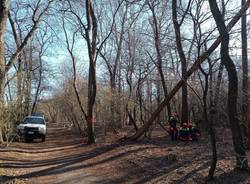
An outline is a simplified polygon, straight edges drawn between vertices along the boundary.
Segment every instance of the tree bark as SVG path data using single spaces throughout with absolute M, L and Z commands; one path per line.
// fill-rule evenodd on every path
M 97 31 L 97 21 L 94 13 L 93 4 L 92 0 L 86 0 L 86 6 L 87 24 L 87 28 L 85 32 L 86 34 L 88 48 L 89 62 L 89 68 L 88 89 L 88 102 L 87 115 L 88 135 L 88 144 L 92 144 L 95 143 L 94 128 L 94 119 L 93 114 L 96 95 L 96 63 L 97 51 L 96 47 Z
M 212 158 L 208 176 L 208 180 L 212 180 L 214 176 L 215 168 L 216 170 L 217 158 L 217 154 L 216 141 L 214 125 L 214 107 L 211 96 L 212 96 L 212 76 L 212 67 L 210 59 L 208 59 L 209 61 L 209 71 L 207 74 L 200 66 L 200 71 L 201 71 L 205 78 L 205 84 L 203 88 L 203 115 L 204 121 L 208 127 L 208 133 L 209 131 L 211 145 L 212 151 Z M 210 113 L 208 113 L 208 109 L 207 98 L 208 92 L 210 92 L 210 109 L 209 107 Z M 210 80 L 209 82 L 209 78 L 210 76 Z M 209 83 L 210 81 L 210 85 Z
M 222 63 L 225 67 L 228 73 L 229 86 L 228 87 L 228 108 L 229 122 L 231 127 L 232 135 L 233 139 L 234 149 L 236 153 L 237 167 L 242 169 L 246 169 L 248 167 L 248 163 L 246 155 L 243 144 L 243 141 L 240 128 L 238 116 L 237 118 L 237 108 L 238 86 L 238 81 L 237 72 L 234 64 L 232 60 L 229 55 L 229 33 L 226 26 L 217 4 L 216 0 L 209 0 L 210 8 L 214 18 L 221 37 L 221 50 L 220 48 L 221 56 L 221 61 Z
M 204 110 L 205 108 L 204 114 L 205 120 L 209 126 L 209 132 L 211 145 L 212 151 L 212 159 L 209 171 L 208 178 L 209 180 L 213 179 L 215 170 L 216 169 L 217 159 L 217 154 L 216 141 L 214 125 L 214 111 L 213 106 L 210 101 L 210 112 L 209 114 L 210 118 L 208 117 L 207 106 L 207 99 L 204 99 L 205 98 L 207 98 L 208 88 L 208 76 L 206 76 L 206 85 L 205 89 L 203 101 L 204 103 Z M 212 73 L 209 74 L 212 75 Z
M 8 0 L 2 0 L 0 4 L 0 145 L 3 141 L 2 129 L 3 127 L 3 121 L 2 121 L 4 106 L 4 93 L 6 74 L 7 74 L 6 72 L 5 53 L 5 49 L 4 38 L 6 30 L 6 25 L 8 14 L 9 3 Z
M 31 114 L 35 112 L 36 108 L 39 95 L 41 88 L 42 80 L 43 66 L 41 52 L 39 54 L 39 66 L 40 64 L 39 69 L 39 76 L 38 83 L 36 89 L 35 96 L 32 106 L 31 110 Z
M 9 3 L 8 0 L 2 0 L 0 4 L 0 103 L 3 103 L 4 93 L 5 84 L 6 70 L 5 55 L 5 51 L 4 38 L 6 29 L 6 25 L 8 14 Z
M 246 13 L 244 13 L 241 20 L 241 29 L 242 49 L 242 104 L 241 108 L 242 124 L 243 133 L 244 141 L 245 146 L 249 149 L 250 149 L 250 122 L 248 122 L 248 105 L 249 107 L 248 100 L 249 102 L 248 95 L 248 59 L 247 32 L 247 28 L 246 23 L 247 25 L 246 17 Z M 245 4 L 246 0 L 242 0 L 242 6 Z
M 21 58 L 21 56 L 19 56 L 17 63 L 17 82 L 16 80 L 17 86 L 17 107 L 18 105 L 17 112 L 17 118 L 20 122 L 22 120 L 23 116 L 22 108 L 23 94 L 23 85 L 22 87 L 24 77 L 23 72 L 23 62 Z M 20 41 L 22 37 L 22 32 L 17 33 L 17 29 L 16 29 L 14 20 L 12 18 L 10 11 L 8 13 L 8 19 L 10 23 L 13 36 L 17 48 L 20 47 Z
M 188 116 L 189 111 L 188 110 L 188 98 L 187 81 L 187 77 L 188 79 L 187 72 L 187 64 L 186 57 L 183 50 L 181 39 L 181 35 L 180 28 L 181 24 L 178 22 L 177 11 L 177 0 L 172 0 L 172 11 L 173 21 L 175 32 L 176 43 L 177 49 L 180 59 L 181 65 L 181 69 L 182 79 L 183 83 L 181 87 L 182 87 L 182 108 L 181 119 L 181 123 L 187 123 L 189 119 Z

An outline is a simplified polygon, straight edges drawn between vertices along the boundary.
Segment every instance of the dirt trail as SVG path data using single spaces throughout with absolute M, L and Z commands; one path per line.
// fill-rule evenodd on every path
M 32 143 L 14 143 L 8 148 L 0 149 L 0 184 L 101 184 L 129 184 L 133 183 L 182 184 L 205 183 L 205 178 L 208 172 L 211 155 L 209 141 L 206 139 L 196 142 L 171 142 L 164 132 L 155 132 L 151 141 L 147 140 L 130 143 L 119 143 L 107 137 L 99 137 L 96 144 L 89 146 L 84 144 L 82 138 L 73 135 L 73 133 L 62 128 L 54 127 L 49 127 L 48 136 L 46 142 L 42 142 L 39 139 Z M 236 170 L 234 170 L 235 160 L 233 154 L 233 149 L 230 136 L 225 136 L 222 140 L 218 142 L 218 162 L 215 176 L 216 180 L 211 183 L 250 184 L 250 174 Z M 117 137 L 111 135 L 113 139 L 117 141 Z M 230 132 L 225 132 L 225 135 L 230 135 Z M 248 151 L 248 158 L 250 155 Z
M 84 165 L 80 166 L 81 162 L 90 158 L 93 155 L 87 151 L 94 147 L 93 146 L 88 148 L 82 143 L 82 139 L 73 135 L 71 132 L 62 128 L 50 127 L 48 131 L 46 142 L 43 142 L 39 139 L 31 143 L 14 143 L 8 148 L 0 150 L 0 161 L 2 170 L 5 176 L 1 179 L 8 183 L 14 182 L 19 183 L 32 183 L 36 184 L 57 183 L 67 183 L 71 184 L 82 183 L 94 183 L 98 181 L 97 176 L 93 175 L 85 170 L 83 172 Z

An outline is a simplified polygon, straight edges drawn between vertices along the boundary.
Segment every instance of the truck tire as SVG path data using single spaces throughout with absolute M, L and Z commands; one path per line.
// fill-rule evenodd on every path
M 45 142 L 46 136 L 42 136 L 42 142 Z
M 26 143 L 33 142 L 33 139 L 28 137 L 25 137 L 25 141 Z

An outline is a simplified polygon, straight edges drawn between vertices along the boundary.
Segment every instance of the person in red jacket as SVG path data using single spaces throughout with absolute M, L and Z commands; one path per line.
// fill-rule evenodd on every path
M 191 139 L 190 128 L 189 127 L 191 126 L 186 123 L 183 123 L 183 124 L 179 132 L 179 139 L 182 141 L 189 141 L 193 139 Z
M 191 123 L 190 128 L 190 132 L 192 140 L 193 141 L 198 141 L 198 139 L 199 139 L 201 134 L 200 133 L 199 129 L 194 126 L 193 127 Z

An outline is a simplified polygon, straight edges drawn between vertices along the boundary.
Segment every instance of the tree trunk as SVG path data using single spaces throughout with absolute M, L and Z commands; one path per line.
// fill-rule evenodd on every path
M 215 168 L 216 170 L 217 158 L 217 153 L 216 144 L 215 131 L 213 126 L 214 118 L 214 113 L 213 104 L 211 96 L 213 96 L 212 93 L 212 79 L 212 66 L 210 62 L 209 63 L 209 71 L 207 74 L 200 66 L 200 69 L 203 74 L 205 78 L 205 84 L 203 90 L 203 113 L 204 121 L 208 127 L 208 133 L 209 131 L 211 145 L 212 151 L 212 159 L 210 167 L 208 176 L 208 180 L 212 180 L 214 176 Z M 207 96 L 209 91 L 210 93 L 210 112 L 208 115 L 207 100 Z M 210 77 L 210 86 L 209 83 L 209 75 Z
M 90 59 L 89 75 L 88 86 L 88 102 L 87 117 L 88 135 L 88 144 L 92 144 L 95 143 L 94 130 L 94 120 L 93 113 L 95 101 L 96 94 L 96 90 L 95 67 L 95 63 L 94 61 Z
M 0 144 L 3 143 L 3 137 L 2 133 L 3 123 L 3 113 L 2 115 L 4 108 L 4 92 L 5 86 L 6 72 L 5 53 L 5 49 L 4 38 L 6 29 L 6 25 L 8 14 L 8 10 L 9 4 L 8 0 L 2 0 L 0 3 Z
M 31 114 L 35 112 L 38 99 L 40 91 L 42 80 L 42 74 L 43 68 L 42 57 L 40 53 L 39 55 L 39 66 L 40 64 L 39 69 L 39 75 L 38 84 L 36 88 L 35 97 L 34 101 L 32 105 L 31 112 Z
M 153 24 L 154 38 L 154 42 L 156 51 L 157 59 L 157 66 L 156 64 L 159 73 L 161 82 L 162 84 L 164 94 L 165 98 L 168 94 L 168 91 L 164 75 L 162 67 L 162 61 L 161 46 L 160 33 L 159 26 L 155 12 L 155 8 L 153 4 L 152 6 L 148 0 L 148 5 L 152 13 L 153 19 Z M 170 118 L 171 114 L 171 108 L 170 103 L 167 104 L 167 109 L 168 115 Z
M 115 74 L 116 76 L 116 71 L 114 74 L 109 77 L 111 77 L 110 82 L 110 90 L 111 94 L 110 105 L 111 118 L 111 122 L 110 127 L 111 125 L 112 131 L 113 129 L 115 133 L 116 132 L 117 124 L 116 113 L 117 115 L 116 110 L 115 102 L 116 100 L 116 81 L 115 81 L 116 79 Z
M 19 58 L 17 64 L 18 65 L 17 70 L 17 105 L 18 107 L 17 112 L 18 120 L 22 120 L 23 116 L 22 110 L 23 108 L 22 109 L 23 93 L 23 85 L 22 87 L 24 77 L 23 72 L 23 64 L 21 58 Z
M 0 4 L 0 103 L 3 104 L 4 99 L 4 91 L 5 85 L 6 71 L 5 54 L 5 49 L 4 38 L 6 29 L 6 25 L 8 14 L 8 8 L 9 4 L 8 0 L 2 0 Z
M 217 4 L 216 0 L 209 0 L 210 8 L 214 18 L 221 37 L 221 59 L 222 63 L 225 67 L 228 73 L 229 86 L 228 87 L 228 108 L 229 122 L 231 127 L 232 135 L 233 139 L 234 149 L 236 153 L 237 167 L 242 168 L 240 169 L 245 169 L 248 167 L 248 163 L 245 151 L 244 149 L 242 137 L 239 122 L 239 120 L 237 116 L 237 107 L 238 87 L 238 83 L 237 72 L 234 64 L 232 60 L 229 55 L 229 34 L 224 21 Z
M 96 18 L 94 13 L 93 4 L 92 0 L 86 0 L 86 10 L 88 29 L 87 28 L 85 32 L 86 34 L 88 48 L 89 62 L 89 68 L 88 89 L 88 101 L 87 116 L 88 136 L 88 144 L 92 144 L 95 143 L 94 128 L 94 119 L 93 114 L 95 101 L 96 95 L 96 55 L 97 51 L 96 47 L 97 31 L 97 23 Z
M 213 102 L 210 102 L 210 112 L 209 114 L 210 118 L 208 118 L 207 105 L 207 100 L 205 100 L 203 99 L 204 104 L 205 108 L 204 106 L 205 111 L 204 112 L 205 116 L 205 120 L 209 127 L 208 126 L 209 132 L 211 145 L 212 151 L 212 159 L 209 171 L 208 178 L 209 180 L 213 179 L 215 170 L 216 169 L 217 159 L 217 154 L 216 141 L 214 125 L 214 112 L 213 105 L 211 103 Z M 206 78 L 206 84 L 207 82 L 205 89 L 206 87 L 205 92 L 206 90 L 205 95 L 207 96 L 208 90 L 208 75 Z M 209 74 L 212 75 L 212 73 Z M 203 97 L 206 98 L 208 98 L 207 97 Z
M 247 36 L 246 17 L 246 13 L 244 13 L 241 20 L 241 29 L 242 49 L 242 104 L 241 109 L 242 121 L 242 125 L 244 141 L 245 146 L 249 149 L 250 149 L 250 122 L 248 122 L 248 100 L 249 102 L 248 95 L 248 55 Z M 242 0 L 242 6 L 245 4 L 246 0 Z
M 23 116 L 23 112 L 22 111 L 23 107 L 22 101 L 23 103 L 23 83 L 24 79 L 23 70 L 23 62 L 21 56 L 21 54 L 17 60 L 17 79 L 16 83 L 17 87 L 17 118 L 19 121 L 22 120 Z M 20 46 L 20 42 L 22 38 L 22 34 L 23 34 L 20 30 L 18 35 L 16 28 L 14 20 L 12 18 L 10 11 L 8 13 L 8 19 L 10 23 L 12 31 L 13 36 L 15 41 L 16 47 L 19 48 Z
M 209 131 L 211 141 L 212 151 L 212 160 L 208 176 L 208 180 L 212 180 L 214 176 L 215 168 L 216 170 L 217 158 L 216 137 L 216 135 L 215 137 L 216 132 L 214 128 L 214 122 L 215 124 L 217 117 L 218 119 L 218 104 L 220 88 L 221 80 L 222 80 L 223 66 L 224 65 L 220 64 L 218 77 L 217 79 L 217 83 L 215 89 L 215 96 L 213 93 L 213 78 L 212 67 L 210 71 L 209 84 L 209 97 L 210 102 L 209 113 L 209 126 L 210 124 Z
M 212 159 L 210 167 L 208 176 L 208 180 L 212 180 L 214 176 L 215 168 L 216 170 L 217 158 L 217 151 L 216 144 L 215 131 L 213 127 L 213 126 L 212 124 L 209 128 L 209 131 L 212 150 Z
M 156 85 L 155 83 L 156 87 L 156 99 L 157 105 L 159 105 L 161 101 L 162 96 L 161 81 L 160 83 L 161 77 L 160 78 L 159 73 L 156 77 Z M 161 114 L 159 114 L 159 116 L 157 118 L 156 122 L 159 123 L 160 123 L 161 119 Z
M 173 21 L 175 32 L 176 44 L 178 53 L 180 58 L 181 64 L 181 69 L 182 79 L 183 83 L 181 87 L 182 87 L 182 108 L 181 119 L 181 123 L 187 123 L 189 119 L 188 116 L 189 111 L 188 110 L 188 98 L 187 81 L 187 77 L 188 79 L 187 72 L 187 64 L 185 55 L 183 49 L 181 40 L 180 23 L 178 22 L 177 11 L 177 0 L 173 0 L 172 3 L 172 11 Z
M 33 59 L 33 47 L 32 43 L 31 43 L 28 51 L 29 55 L 25 60 L 25 78 L 26 76 L 25 83 L 24 98 L 24 116 L 26 116 L 30 114 L 31 98 L 32 79 Z
M 134 119 L 129 110 L 127 106 L 126 108 L 127 114 L 129 118 L 129 124 L 132 124 L 133 125 L 136 132 L 137 132 L 138 128 L 138 127 L 135 120 Z

